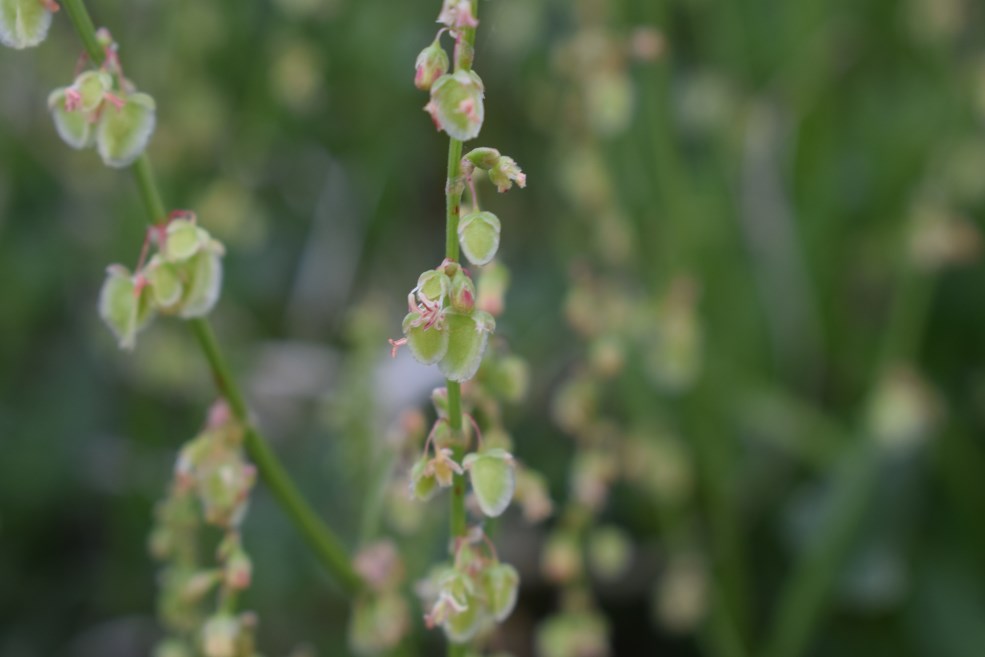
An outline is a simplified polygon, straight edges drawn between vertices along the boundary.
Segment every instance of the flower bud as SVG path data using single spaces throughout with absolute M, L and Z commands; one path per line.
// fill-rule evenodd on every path
M 440 39 L 436 38 L 434 42 L 420 52 L 416 60 L 414 84 L 419 89 L 425 91 L 430 90 L 435 81 L 448 72 L 450 62 L 447 54 L 440 44 Z
M 498 447 L 467 455 L 462 464 L 469 472 L 473 490 L 482 512 L 489 517 L 496 517 L 502 514 L 512 499 L 515 487 L 515 468 L 513 456 Z
M 58 88 L 48 96 L 48 105 L 58 134 L 65 143 L 75 149 L 82 149 L 92 145 L 94 138 L 93 124 L 87 115 L 81 112 L 67 109 L 66 104 L 67 88 Z
M 473 150 L 466 154 L 464 159 L 468 161 L 474 166 L 487 171 L 495 166 L 499 161 L 501 157 L 501 153 L 497 149 L 486 147 L 480 147 Z
M 461 70 L 452 74 L 442 76 L 431 86 L 431 100 L 425 108 L 431 115 L 437 127 L 454 139 L 461 141 L 468 141 L 478 136 L 484 119 L 483 93 L 484 89 L 481 79 L 472 71 Z
M 461 382 L 472 378 L 478 369 L 488 340 L 489 333 L 494 330 L 495 322 L 488 314 L 481 311 L 475 311 L 471 315 L 455 312 L 446 313 L 445 322 L 448 335 L 448 346 L 446 354 L 439 362 L 440 371 L 450 380 Z
M 449 332 L 436 324 L 429 326 L 422 324 L 420 313 L 410 313 L 403 319 L 402 330 L 407 340 L 407 344 L 414 358 L 423 364 L 428 365 L 436 363 L 446 355 L 449 343 Z
M 471 213 L 462 217 L 458 230 L 459 238 L 462 249 L 469 261 L 476 265 L 484 265 L 491 261 L 495 256 L 499 247 L 501 226 L 499 219 L 492 212 L 485 211 Z
M 451 308 L 455 311 L 467 314 L 471 312 L 475 305 L 476 291 L 473 283 L 470 277 L 462 270 L 459 268 L 451 279 L 449 295 Z
M 47 5 L 38 0 L 0 0 L 0 43 L 11 48 L 20 49 L 36 46 L 45 39 L 52 20 L 52 14 Z
M 153 308 L 146 288 L 138 288 L 136 280 L 124 266 L 114 265 L 107 269 L 107 277 L 100 292 L 99 307 L 100 316 L 117 337 L 120 347 L 127 350 L 134 348 L 137 333 L 153 318 Z
M 109 167 L 120 168 L 128 166 L 142 154 L 154 130 L 156 121 L 156 106 L 152 97 L 142 93 L 135 93 L 125 97 L 123 107 L 105 107 L 101 113 L 96 133 L 97 149 L 104 163 Z
M 526 176 L 514 160 L 510 157 L 503 155 L 489 171 L 488 175 L 491 182 L 496 186 L 498 191 L 502 193 L 510 189 L 514 181 L 521 188 L 525 188 L 526 184 Z
M 515 568 L 508 564 L 498 563 L 486 569 L 483 575 L 483 581 L 486 593 L 486 601 L 495 619 L 499 622 L 503 622 L 512 612 L 516 604 L 520 578 Z

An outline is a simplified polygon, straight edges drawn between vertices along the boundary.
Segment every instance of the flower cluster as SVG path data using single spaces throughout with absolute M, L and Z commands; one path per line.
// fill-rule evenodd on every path
M 483 626 L 505 620 L 515 607 L 519 584 L 519 575 L 513 566 L 500 562 L 494 548 L 480 528 L 474 528 L 469 534 L 456 540 L 453 562 L 435 565 L 427 578 L 419 583 L 418 592 L 430 608 L 424 619 L 428 627 L 441 626 L 450 641 L 461 643 L 471 640 Z
M 99 39 L 106 52 L 105 61 L 99 69 L 80 72 L 70 86 L 58 88 L 49 95 L 48 103 L 58 135 L 72 148 L 82 149 L 95 145 L 100 156 L 107 166 L 118 168 L 129 166 L 143 153 L 155 128 L 156 120 L 156 106 L 152 96 L 137 91 L 133 83 L 124 77 L 116 47 L 107 31 L 100 30 Z
M 156 312 L 187 318 L 201 317 L 209 313 L 218 299 L 221 290 L 223 245 L 197 224 L 194 212 L 176 210 L 165 223 L 149 227 L 139 263 L 134 273 L 118 263 L 110 266 L 100 295 L 99 308 L 101 317 L 116 336 L 122 349 L 132 349 L 135 345 L 137 333 L 148 324 Z M 150 244 L 156 245 L 157 253 L 146 259 Z
M 246 513 L 248 496 L 256 477 L 255 467 L 246 460 L 242 446 L 243 428 L 232 419 L 224 402 L 218 402 L 212 409 L 207 425 L 201 434 L 183 447 L 177 461 L 169 494 L 157 507 L 155 526 L 149 542 L 152 555 L 164 564 L 160 574 L 159 614 L 170 635 L 158 644 L 154 657 L 188 657 L 199 654 L 209 657 L 255 657 L 254 638 L 256 616 L 249 612 L 234 614 L 236 596 L 249 587 L 252 576 L 252 562 L 242 545 L 238 529 Z M 204 563 L 199 556 L 203 524 L 222 530 L 222 536 L 215 548 L 215 564 Z M 210 612 L 207 604 L 210 593 L 216 596 L 215 610 Z

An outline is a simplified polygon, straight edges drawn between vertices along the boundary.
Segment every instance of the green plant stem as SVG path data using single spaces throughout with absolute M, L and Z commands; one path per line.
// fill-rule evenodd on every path
M 363 586 L 341 542 L 307 503 L 263 437 L 251 422 L 247 404 L 222 355 L 210 325 L 206 319 L 198 318 L 187 321 L 208 363 L 218 389 L 228 403 L 233 414 L 245 427 L 244 445 L 250 457 L 256 465 L 262 478 L 283 510 L 329 573 L 334 576 L 345 593 L 352 596 Z M 144 207 L 151 222 L 157 223 L 166 217 L 166 209 L 158 188 L 148 156 L 144 154 L 133 164 L 133 172 Z M 81 0 L 63 0 L 63 5 L 90 58 L 99 66 L 105 59 L 105 54 L 97 39 L 93 22 Z
M 450 138 L 448 156 L 446 194 L 446 225 L 445 256 L 447 260 L 458 261 L 459 257 L 458 231 L 461 201 L 464 188 L 461 166 L 463 142 Z M 455 475 L 451 492 L 450 515 L 450 536 L 453 541 L 466 533 L 467 519 L 465 505 L 465 493 L 466 485 L 464 475 Z M 455 435 L 460 436 L 462 430 L 461 387 L 459 382 L 446 380 L 448 400 L 449 425 Z M 449 641 L 447 651 L 448 657 L 464 657 L 466 650 L 466 645 Z M 462 37 L 467 48 L 474 48 L 475 29 L 466 29 Z M 453 456 L 456 462 L 461 462 L 465 452 L 465 447 L 458 443 L 453 450 Z M 477 16 L 478 0 L 472 0 L 472 16 Z

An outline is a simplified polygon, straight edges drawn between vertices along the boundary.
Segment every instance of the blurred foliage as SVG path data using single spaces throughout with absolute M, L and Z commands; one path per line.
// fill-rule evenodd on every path
M 722 642 L 759 649 L 781 622 L 791 629 L 807 617 L 784 591 L 800 557 L 831 543 L 835 559 L 806 562 L 807 588 L 830 589 L 805 655 L 980 657 L 985 641 L 985 477 L 985 310 L 978 230 L 985 218 L 985 8 L 973 0 L 757 0 L 717 3 L 706 0 L 482 0 L 477 57 L 487 89 L 487 119 L 480 142 L 498 145 L 523 165 L 529 189 L 487 201 L 505 223 L 501 254 L 513 278 L 499 332 L 532 366 L 530 394 L 506 414 L 518 457 L 547 475 L 558 507 L 577 494 L 580 433 L 597 416 L 630 451 L 629 467 L 597 512 L 604 531 L 589 541 L 592 562 L 610 576 L 630 550 L 630 573 L 587 580 L 612 634 L 614 655 L 730 654 Z M 419 576 L 443 549 L 444 517 L 433 506 L 392 508 L 390 441 L 401 411 L 424 402 L 437 376 L 405 355 L 391 362 L 386 337 L 398 335 L 408 280 L 441 257 L 446 139 L 434 133 L 412 81 L 414 57 L 432 38 L 437 1 L 278 0 L 270 3 L 92 1 L 89 10 L 115 33 L 127 73 L 158 100 L 159 127 L 149 147 L 169 204 L 190 208 L 228 248 L 226 285 L 215 316 L 218 334 L 244 380 L 261 423 L 303 490 L 353 547 L 422 513 L 416 530 L 399 538 L 408 573 Z M 146 549 L 154 502 L 164 494 L 177 447 L 197 433 L 214 393 L 199 354 L 178 321 L 158 321 L 133 355 L 119 352 L 94 310 L 107 263 L 138 258 L 143 214 L 130 176 L 100 167 L 95 154 L 64 149 L 44 108 L 49 90 L 69 82 L 80 48 L 63 16 L 41 49 L 0 53 L 0 446 L 0 657 L 142 655 L 161 633 L 154 619 L 154 567 Z M 345 654 L 346 604 L 259 485 L 242 535 L 256 569 L 245 601 L 261 618 L 258 639 L 266 654 Z M 565 603 L 537 568 L 547 536 L 564 516 L 533 530 L 513 514 L 500 523 L 497 540 L 523 575 L 521 601 L 500 642 L 519 656 L 532 654 L 535 626 Z M 435 654 L 441 640 L 419 630 L 400 654 Z M 682 329 L 666 329 L 676 298 L 692 310 Z M 570 388 L 586 370 L 598 393 L 582 399 Z M 736 637 L 722 632 L 715 609 L 731 613 Z M 838 508 L 846 524 L 824 522 Z

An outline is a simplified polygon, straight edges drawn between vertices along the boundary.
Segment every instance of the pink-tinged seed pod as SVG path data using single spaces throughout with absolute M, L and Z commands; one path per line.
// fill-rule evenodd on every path
M 419 90 L 429 91 L 436 80 L 447 73 L 450 65 L 449 58 L 445 50 L 440 46 L 440 39 L 436 38 L 434 42 L 420 52 L 416 60 L 414 84 Z

